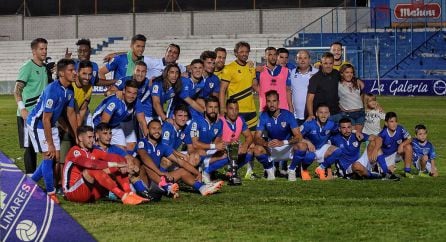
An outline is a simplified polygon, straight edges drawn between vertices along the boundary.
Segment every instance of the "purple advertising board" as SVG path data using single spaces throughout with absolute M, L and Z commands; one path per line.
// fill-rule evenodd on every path
M 378 84 L 378 80 L 374 79 L 363 80 L 365 83 L 365 92 L 368 93 L 378 94 L 380 90 L 381 95 L 409 96 L 445 96 L 446 92 L 446 81 L 438 79 L 439 80 L 432 80 L 404 79 L 381 79 Z
M 10 159 L 0 152 L 0 204 L 1 208 L 0 221 L 0 241 L 80 241 L 84 242 L 95 241 L 93 237 L 67 213 L 50 199 L 44 191 L 31 179 L 22 172 Z

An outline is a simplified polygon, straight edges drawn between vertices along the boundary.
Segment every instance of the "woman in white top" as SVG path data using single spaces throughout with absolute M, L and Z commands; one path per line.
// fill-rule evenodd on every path
M 350 118 L 355 128 L 356 132 L 362 133 L 362 131 L 365 119 L 365 115 L 363 103 L 362 98 L 362 91 L 364 88 L 364 83 L 355 76 L 355 70 L 352 64 L 343 64 L 340 69 L 341 78 L 340 82 L 338 86 L 339 104 L 341 111 L 342 116 Z

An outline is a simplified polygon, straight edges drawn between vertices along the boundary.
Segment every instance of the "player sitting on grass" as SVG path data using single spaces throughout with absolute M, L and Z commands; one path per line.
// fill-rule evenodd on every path
M 106 123 L 99 123 L 95 128 L 95 132 L 96 144 L 93 146 L 94 148 L 93 154 L 100 152 L 105 152 L 118 155 L 124 158 L 128 165 L 129 174 L 129 178 L 134 188 L 139 196 L 152 200 L 160 200 L 164 192 L 160 189 L 157 185 L 153 184 L 148 188 L 145 184 L 139 177 L 145 177 L 145 170 L 140 169 L 140 161 L 127 153 L 126 151 L 116 145 L 110 145 L 112 134 L 111 127 Z M 115 198 L 112 194 L 109 198 Z
M 173 123 L 167 122 L 163 122 L 162 127 L 162 143 L 166 144 L 174 149 L 174 154 L 178 159 L 182 159 L 189 162 L 194 167 L 198 166 L 200 158 L 196 152 L 179 151 L 182 147 L 184 143 L 185 136 L 186 136 L 185 132 L 189 115 L 187 106 L 183 104 L 180 104 L 174 107 L 174 113 L 171 119 Z M 163 157 L 162 162 L 162 166 L 167 168 L 171 165 L 168 159 Z
M 339 122 L 339 129 L 340 133 L 334 136 L 330 139 L 332 145 L 334 145 L 342 151 L 342 155 L 339 159 L 340 173 L 345 177 L 351 177 L 356 175 L 362 178 L 367 178 L 371 179 L 382 178 L 379 174 L 371 172 L 371 166 L 370 161 L 376 162 L 377 157 L 380 151 L 379 145 L 381 142 L 379 137 L 372 135 L 363 134 L 363 138 L 359 139 L 352 131 L 353 130 L 352 121 L 348 118 L 344 117 Z M 360 154 L 361 144 L 366 141 L 369 141 L 366 149 L 361 156 Z
M 415 125 L 415 130 L 416 138 L 412 140 L 413 156 L 413 161 L 414 165 L 419 171 L 420 176 L 429 176 L 437 177 L 438 173 L 435 162 L 436 154 L 434 147 L 427 139 L 427 130 L 426 126 L 422 124 Z
M 63 172 L 63 190 L 66 197 L 69 201 L 85 203 L 95 201 L 102 197 L 106 194 L 103 188 L 112 192 L 121 199 L 124 204 L 131 205 L 136 205 L 150 200 L 138 196 L 131 191 L 129 180 L 127 174 L 128 165 L 123 157 L 105 152 L 91 154 L 93 146 L 94 138 L 93 128 L 89 126 L 82 126 L 78 128 L 77 135 L 79 144 L 71 148 L 66 156 L 66 160 Z M 118 183 L 118 185 L 111 177 L 112 175 Z
M 322 180 L 327 180 L 332 179 L 331 165 L 338 159 L 342 153 L 342 151 L 336 147 L 328 143 L 330 137 L 338 132 L 337 126 L 333 121 L 329 119 L 330 114 L 328 105 L 320 103 L 316 110 L 316 119 L 313 119 L 304 123 L 301 128 L 301 132 L 304 138 L 310 141 L 303 143 L 303 150 L 301 146 L 294 154 L 292 162 L 288 169 L 295 169 L 298 164 L 301 164 L 301 174 L 302 180 L 311 180 L 311 177 L 308 171 L 308 168 L 312 163 L 316 159 L 319 164 L 315 171 L 316 175 Z
M 275 180 L 274 163 L 276 161 L 291 159 L 293 154 L 291 153 L 293 149 L 296 150 L 299 144 L 303 150 L 303 144 L 299 143 L 303 139 L 293 114 L 287 110 L 279 108 L 279 95 L 277 91 L 272 90 L 265 93 L 266 99 L 266 106 L 264 110 L 260 115 L 260 120 L 254 137 L 256 144 L 254 149 L 254 153 L 258 161 L 262 164 L 267 175 L 268 180 Z M 291 168 L 288 173 L 290 181 L 295 181 L 296 179 L 295 167 Z M 265 133 L 266 135 L 266 141 L 261 135 Z
M 388 179 L 399 180 L 397 176 L 393 174 L 396 169 L 395 163 L 403 158 L 404 160 L 404 172 L 406 177 L 413 178 L 413 175 L 411 175 L 412 151 L 412 147 L 411 145 L 412 139 L 410 135 L 403 127 L 398 124 L 397 114 L 393 112 L 388 112 L 385 116 L 385 125 L 381 132 L 377 135 L 382 139 L 382 144 L 381 149 L 383 154 L 378 156 L 377 161 L 381 168 L 384 176 L 386 174 Z
M 168 195 L 171 195 L 175 198 L 179 196 L 179 188 L 177 183 L 169 183 L 182 180 L 186 184 L 191 186 L 198 191 L 204 196 L 212 194 L 218 191 L 224 183 L 222 181 L 205 185 L 201 181 L 201 174 L 191 165 L 186 161 L 182 159 L 178 159 L 174 154 L 174 150 L 170 146 L 166 145 L 161 142 L 161 124 L 159 120 L 155 119 L 148 123 L 148 137 L 141 139 L 138 143 L 138 147 L 137 152 L 144 165 L 144 167 L 149 178 L 160 185 L 166 191 Z M 165 171 L 160 165 L 162 157 L 168 158 L 169 160 L 177 164 L 180 167 L 170 172 Z

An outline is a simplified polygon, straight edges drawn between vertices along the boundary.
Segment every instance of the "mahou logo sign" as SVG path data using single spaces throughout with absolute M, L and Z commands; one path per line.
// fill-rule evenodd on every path
M 428 3 L 424 4 L 424 1 L 415 1 L 412 3 L 400 3 L 396 4 L 394 10 L 394 14 L 397 19 L 418 18 L 432 18 L 436 19 L 440 17 L 441 15 L 441 7 L 439 3 Z

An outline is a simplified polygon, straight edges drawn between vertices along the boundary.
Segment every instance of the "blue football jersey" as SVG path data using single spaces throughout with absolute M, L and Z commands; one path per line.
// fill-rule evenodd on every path
M 109 123 L 109 124 L 113 129 L 119 126 L 121 122 L 123 122 L 131 120 L 134 112 L 134 104 L 127 105 L 124 100 L 119 99 L 116 95 L 112 95 L 107 97 L 100 103 L 96 109 L 93 114 L 93 122 L 96 127 L 101 121 L 102 113 L 104 112 L 108 113 L 111 117 Z
M 337 132 L 338 134 L 338 128 L 336 124 L 331 120 L 328 120 L 324 126 L 320 127 L 316 119 L 313 119 L 313 120 L 305 122 L 304 123 L 301 128 L 301 132 L 304 138 L 309 140 L 316 148 L 316 149 L 320 149 L 324 144 L 327 144 L 331 136 L 336 134 Z
M 172 124 L 168 122 L 164 122 L 162 126 L 162 143 L 163 143 L 171 147 L 176 150 L 181 146 L 184 141 L 185 137 L 185 134 L 184 129 L 177 130 Z
M 205 82 L 202 78 L 198 83 L 194 83 L 190 78 L 181 77 L 182 85 L 182 89 L 178 97 L 175 97 L 175 102 L 173 105 L 173 107 L 181 103 L 183 103 L 188 104 L 184 102 L 184 99 L 189 97 L 190 98 L 194 100 L 198 98 L 201 91 L 204 88 Z M 196 110 L 189 105 L 188 105 L 191 116 L 193 116 L 197 115 L 201 116 L 201 113 Z M 169 116 L 171 116 L 173 109 L 169 114 Z
M 145 138 L 144 138 L 140 140 L 139 139 L 137 149 L 141 149 L 145 150 L 156 165 L 159 169 L 160 168 L 162 167 L 160 166 L 162 157 L 167 157 L 173 154 L 174 150 L 169 146 L 162 143 L 158 143 L 157 145 L 154 145 Z
M 114 57 L 112 60 L 105 65 L 109 71 L 113 71 L 114 72 L 113 77 L 114 80 L 118 80 L 122 78 L 127 76 L 127 68 L 128 64 L 127 53 L 123 53 Z M 129 70 L 129 74 L 133 72 L 133 70 L 131 70 L 130 72 Z
M 215 74 L 211 73 L 208 77 L 204 78 L 204 85 L 202 90 L 200 91 L 199 96 L 201 98 L 205 98 L 210 96 L 214 93 L 219 93 L 220 89 L 220 80 Z
M 293 114 L 287 110 L 283 109 L 280 109 L 280 112 L 277 118 L 271 116 L 266 112 L 262 112 L 260 115 L 259 122 L 256 129 L 258 131 L 266 131 L 268 140 L 276 139 L 279 140 L 287 140 L 293 136 L 292 129 L 297 128 L 298 126 Z
M 341 164 L 345 170 L 346 169 L 347 169 L 349 165 L 350 165 L 356 161 L 360 158 L 360 153 L 361 143 L 368 140 L 369 139 L 369 135 L 365 134 L 363 134 L 364 138 L 362 140 L 358 140 L 355 134 L 352 133 L 348 138 L 343 136 L 340 134 L 335 135 L 330 138 L 331 144 L 339 148 L 342 152 L 342 156 L 340 159 Z
M 116 154 L 124 157 L 129 154 L 124 150 L 118 146 L 116 145 L 111 145 L 105 149 L 104 149 L 100 146 L 95 144 L 94 146 L 93 144 L 93 149 L 97 149 L 102 150 L 109 153 L 114 154 Z
M 186 127 L 185 134 L 186 132 L 185 143 L 191 145 L 193 137 L 198 137 L 199 141 L 208 144 L 212 143 L 216 138 L 222 136 L 222 124 L 221 119 L 217 118 L 216 122 L 211 124 L 205 119 L 203 115 L 194 116 L 190 124 Z
M 423 156 L 426 155 L 428 156 L 429 160 L 435 160 L 436 158 L 436 154 L 434 146 L 428 141 L 424 142 L 426 143 L 422 143 L 417 139 L 416 138 L 412 140 L 413 156 L 413 160 L 417 160 Z
M 381 148 L 384 155 L 390 155 L 396 152 L 397 152 L 398 148 L 399 145 L 406 140 L 411 138 L 410 134 L 401 126 L 399 124 L 392 136 L 387 127 L 384 127 L 382 131 L 380 132 L 378 136 L 382 138 L 382 146 Z
M 51 127 L 55 127 L 57 121 L 62 114 L 63 110 L 67 107 L 74 108 L 74 94 L 72 89 L 66 88 L 61 84 L 59 80 L 55 80 L 46 87 L 39 98 L 37 103 L 28 116 L 27 120 L 27 124 L 40 129 L 43 129 L 43 124 L 42 120 L 44 112 L 48 113 L 52 113 L 51 122 Z

